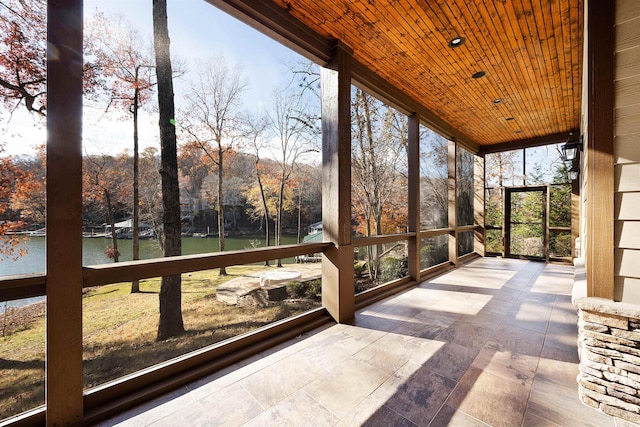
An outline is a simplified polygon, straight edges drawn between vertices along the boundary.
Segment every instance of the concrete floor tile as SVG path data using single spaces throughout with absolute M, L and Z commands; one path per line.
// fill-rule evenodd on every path
M 562 335 L 547 335 L 541 354 L 541 358 L 550 359 L 578 364 L 579 360 L 576 343 L 577 339 L 577 335 L 567 333 Z
M 286 427 L 311 426 L 318 427 L 335 425 L 339 420 L 336 416 L 313 399 L 303 391 L 299 391 L 295 393 L 243 425 L 246 427 L 271 426 Z
M 361 328 L 369 329 L 382 332 L 390 332 L 392 331 L 401 325 L 402 321 L 399 320 L 386 318 L 383 313 L 377 313 L 368 315 L 356 314 L 355 319 L 354 326 Z
M 351 427 L 355 426 L 370 427 L 388 426 L 399 427 L 416 427 L 416 424 L 408 420 L 389 408 L 379 401 L 371 397 L 365 399 L 343 418 L 335 427 Z
M 514 301 L 504 300 L 499 300 L 492 298 L 491 300 L 485 303 L 481 310 L 482 313 L 490 313 L 499 315 L 503 316 L 507 314 L 511 309 L 513 307 Z
M 380 315 L 385 317 L 389 319 L 402 321 L 402 322 L 411 320 L 411 319 L 422 311 L 420 308 L 410 306 L 402 303 L 398 303 L 378 313 Z
M 413 357 L 424 353 L 421 347 L 416 346 L 399 336 L 394 334 L 388 334 L 369 345 L 354 355 L 354 358 L 365 362 L 373 366 L 390 375 L 394 373 L 405 364 Z
M 373 342 L 377 340 L 388 333 L 388 331 L 377 329 L 373 327 L 368 327 L 362 326 L 357 323 L 353 325 L 343 325 L 346 327 L 340 332 L 347 335 L 358 339 L 364 342 L 369 343 Z M 391 322 L 397 327 L 402 323 L 393 321 Z M 374 321 L 369 318 L 370 324 Z
M 617 427 L 636 427 L 639 425 L 619 418 L 614 418 L 614 426 Z
M 460 380 L 457 386 L 447 401 L 447 405 L 460 410 L 473 417 L 494 427 L 504 427 L 519 426 L 523 420 L 529 394 L 530 386 L 520 381 L 510 381 L 479 369 L 472 366 Z
M 548 383 L 553 383 L 559 386 L 573 388 L 577 391 L 577 383 L 576 379 L 579 371 L 578 367 L 576 363 L 568 362 L 554 359 L 540 358 L 537 369 L 536 378 L 544 381 Z
M 236 373 L 240 371 L 240 366 L 236 364 L 233 364 L 214 373 L 187 385 L 186 387 L 189 391 L 190 395 L 196 400 L 200 400 L 238 381 L 243 378 L 236 374 Z
M 489 328 L 473 324 L 472 322 L 462 321 L 459 320 L 453 324 L 445 331 L 436 338 L 440 340 L 446 341 L 468 347 L 479 351 L 486 343 L 492 334 L 493 331 Z
M 233 384 L 204 399 L 199 401 L 199 405 L 196 409 L 203 411 L 211 419 L 216 420 L 209 425 L 222 425 L 229 426 L 240 425 L 254 418 L 264 411 L 261 405 L 254 399 L 252 395 L 238 384 Z M 174 423 L 172 427 L 189 424 Z
M 429 425 L 429 427 L 445 427 L 449 426 L 464 427 L 488 427 L 488 425 L 478 420 L 459 410 L 454 409 L 449 406 L 444 405 Z
M 249 376 L 237 383 L 250 393 L 260 404 L 265 410 L 294 393 L 326 372 L 320 365 L 301 354 L 294 354 L 268 367 Z
M 577 387 L 565 387 L 554 382 L 545 381 L 536 377 L 531 389 L 531 395 L 528 403 L 527 412 L 540 418 L 551 421 L 562 426 L 573 427 L 600 427 L 613 426 L 613 418 L 581 403 L 578 396 Z
M 195 404 L 195 400 L 189 394 L 189 390 L 183 387 L 145 403 L 127 411 L 109 420 L 97 424 L 102 427 L 121 426 L 119 427 L 138 426 L 145 426 L 157 421 L 181 409 Z
M 343 359 L 339 365 L 325 375 L 318 378 L 303 388 L 312 398 L 325 407 L 341 419 L 389 378 L 389 375 L 366 363 L 352 357 Z
M 520 328 L 507 321 L 492 334 L 491 338 L 487 342 L 486 347 L 498 351 L 507 351 L 539 357 L 545 341 L 545 334 Z
M 525 329 L 545 333 L 551 316 L 552 307 L 550 303 L 526 300 L 515 301 L 512 310 L 508 313 L 509 323 L 516 325 Z
M 429 309 L 425 309 L 415 316 L 414 319 L 425 324 L 426 325 L 430 325 L 448 327 L 460 319 L 461 315 L 457 313 L 453 313 L 445 311 L 437 310 L 436 307 L 430 307 Z
M 352 327 L 350 331 L 344 330 L 333 335 L 324 337 L 320 340 L 304 349 L 299 353 L 309 360 L 328 371 L 332 369 L 334 365 L 339 364 L 341 360 L 354 354 L 360 351 L 387 334 L 365 334 L 362 338 L 353 336 L 348 332 L 352 332 L 358 328 Z M 361 329 L 365 332 L 371 330 Z
M 522 425 L 522 427 L 564 427 L 559 424 L 557 424 L 549 420 L 541 418 L 535 415 L 528 411 L 525 415 Z
M 231 420 L 230 422 L 226 422 L 222 413 L 219 419 L 216 414 L 210 411 L 206 411 L 205 408 L 194 406 L 195 407 L 184 408 L 169 415 L 149 425 L 153 427 L 174 427 L 180 425 L 186 425 L 196 427 L 206 427 L 214 425 L 222 426 L 226 425 L 231 426 L 236 424 L 235 420 Z
M 420 347 L 424 347 L 429 345 L 431 341 L 444 331 L 447 327 L 443 325 L 428 323 L 413 319 L 415 320 L 404 322 L 392 332 L 392 334 L 401 336 L 405 340 L 414 345 Z
M 510 381 L 519 381 L 524 384 L 531 384 L 535 375 L 539 357 L 516 353 L 509 350 L 505 351 L 496 350 L 488 346 L 483 348 L 473 362 L 474 367 Z
M 503 324 L 505 317 L 502 315 L 491 312 L 486 310 L 482 307 L 475 314 L 469 315 L 462 315 L 460 320 L 472 323 L 475 325 L 480 326 L 487 328 L 491 330 L 495 330 Z
M 475 348 L 464 346 L 454 343 L 444 342 L 444 345 L 437 349 L 434 353 L 423 365 L 427 368 L 432 369 L 442 375 L 455 381 L 459 380 L 470 366 L 478 354 L 479 350 Z
M 449 395 L 456 385 L 455 381 L 443 376 L 424 366 L 420 366 L 404 380 L 398 379 L 396 391 L 383 402 L 388 407 L 419 426 L 424 426 L 428 425 L 438 412 Z M 379 398 L 374 393 L 373 398 Z

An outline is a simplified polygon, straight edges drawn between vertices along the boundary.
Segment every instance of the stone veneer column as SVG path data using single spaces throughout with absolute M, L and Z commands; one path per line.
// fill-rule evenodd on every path
M 573 302 L 578 310 L 579 324 L 578 350 L 580 359 L 578 376 L 579 392 L 582 402 L 606 413 L 636 423 L 640 423 L 640 313 L 638 306 L 600 298 L 579 298 Z

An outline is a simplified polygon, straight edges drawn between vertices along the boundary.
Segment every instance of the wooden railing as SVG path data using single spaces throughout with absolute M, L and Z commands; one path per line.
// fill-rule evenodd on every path
M 330 317 L 324 308 L 318 308 L 291 318 L 284 319 L 251 332 L 224 341 L 151 367 L 84 392 L 85 422 L 90 423 L 118 413 L 123 408 L 139 403 L 210 373 L 330 321 Z M 322 242 L 243 250 L 211 253 L 106 264 L 83 267 L 83 287 L 99 286 L 133 280 L 192 272 L 290 257 L 312 253 L 322 253 L 332 247 L 332 243 Z M 46 273 L 0 277 L 0 301 L 6 301 L 46 295 Z M 444 228 L 435 230 L 352 239 L 354 247 L 360 247 L 406 241 L 417 237 L 426 238 L 454 233 L 456 229 Z M 356 306 L 359 308 L 413 285 L 412 278 L 404 277 L 356 295 Z M 41 406 L 16 417 L 0 421 L 0 425 L 36 425 L 44 423 L 46 407 Z M 421 271 L 420 281 L 439 274 L 452 266 L 448 261 Z M 457 231 L 474 230 L 477 226 L 458 227 Z M 465 260 L 470 255 L 466 255 L 459 260 Z

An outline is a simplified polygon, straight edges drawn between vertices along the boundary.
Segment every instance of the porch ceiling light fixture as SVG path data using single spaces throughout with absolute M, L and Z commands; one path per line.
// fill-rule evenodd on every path
M 455 48 L 460 46 L 465 43 L 465 38 L 460 36 L 458 36 L 453 38 L 448 42 L 448 46 L 452 48 Z
M 486 74 L 487 73 L 483 71 L 479 71 L 475 73 L 474 73 L 471 77 L 475 79 L 481 78 L 485 76 Z
M 572 161 L 578 158 L 579 154 L 579 151 L 582 151 L 582 136 L 577 140 L 571 141 L 567 141 L 561 148 L 561 156 L 564 161 Z
M 503 100 L 501 98 L 497 98 L 492 101 L 494 105 L 495 104 L 498 104 L 502 102 Z

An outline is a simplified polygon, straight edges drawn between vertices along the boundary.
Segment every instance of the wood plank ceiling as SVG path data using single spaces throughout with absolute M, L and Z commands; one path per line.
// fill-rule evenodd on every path
M 353 50 L 355 58 L 438 116 L 473 142 L 481 146 L 529 140 L 579 129 L 581 112 L 581 89 L 583 0 L 290 0 L 271 0 L 325 38 L 340 40 Z M 465 42 L 455 48 L 449 47 L 449 42 L 456 37 L 463 37 Z M 485 72 L 485 77 L 473 78 L 474 73 Z

